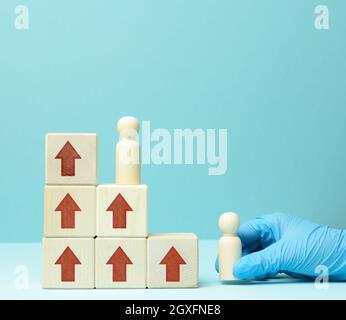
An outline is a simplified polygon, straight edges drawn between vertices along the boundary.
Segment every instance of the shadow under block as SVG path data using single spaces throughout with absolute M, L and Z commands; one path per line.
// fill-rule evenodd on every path
M 147 283 L 146 278 L 147 267 L 146 258 L 147 260 L 146 253 L 147 240 L 144 238 L 122 238 L 96 238 L 95 243 L 95 288 L 146 288 Z
M 93 238 L 96 234 L 96 187 L 92 186 L 45 186 L 44 205 L 44 237 L 76 237 Z
M 127 186 L 123 185 L 99 185 L 97 188 L 97 195 L 96 199 L 97 204 L 96 217 L 96 233 L 98 237 L 116 237 L 123 238 L 125 237 L 146 238 L 148 234 L 147 228 L 148 220 L 147 207 L 148 187 L 145 185 L 131 185 Z
M 74 134 L 50 133 L 46 135 L 46 185 L 97 185 L 97 138 L 96 134 Z
M 148 271 L 147 269 L 148 285 L 149 288 L 193 288 L 198 287 L 198 239 L 196 235 L 192 234 L 151 234 L 147 240 L 148 252 Z
M 78 239 L 66 238 L 62 239 L 44 238 L 43 241 L 43 287 L 49 289 L 49 288 L 54 289 L 94 289 L 94 239 Z

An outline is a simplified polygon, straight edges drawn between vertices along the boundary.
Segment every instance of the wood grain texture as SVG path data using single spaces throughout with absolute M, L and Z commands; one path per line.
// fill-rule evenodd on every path
M 144 185 L 125 186 L 121 185 L 101 185 L 97 187 L 97 203 L 96 222 L 97 228 L 96 232 L 98 237 L 117 237 L 121 238 L 126 237 L 145 238 L 148 234 L 147 228 L 148 222 L 147 203 L 148 191 L 148 187 Z M 116 199 L 124 199 L 127 204 L 112 205 Z M 119 219 L 119 215 L 125 215 L 126 219 L 126 225 L 122 219 Z M 122 223 L 116 223 L 120 221 Z
M 193 288 L 198 286 L 198 238 L 193 234 L 153 234 L 148 236 L 148 276 L 148 288 Z
M 78 134 L 50 133 L 46 135 L 46 185 L 97 185 L 97 161 L 98 155 L 97 144 L 97 138 L 96 134 Z
M 96 187 L 92 186 L 45 186 L 44 205 L 44 236 L 56 238 L 59 237 L 82 237 L 93 238 L 96 233 Z
M 147 257 L 147 240 L 144 238 L 121 238 L 97 238 L 96 243 L 95 258 L 96 262 L 95 267 L 95 280 L 96 288 L 146 288 L 147 282 L 146 283 Z
M 43 238 L 43 288 L 60 289 L 94 289 L 94 239 L 52 238 Z

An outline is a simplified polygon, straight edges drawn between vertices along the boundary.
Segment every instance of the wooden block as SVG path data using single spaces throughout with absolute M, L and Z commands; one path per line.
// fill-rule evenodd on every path
M 148 189 L 146 185 L 134 185 L 130 186 L 118 185 L 101 185 L 97 187 L 97 209 L 96 216 L 97 228 L 96 232 L 98 237 L 117 237 L 121 238 L 126 237 L 133 237 L 144 238 L 148 236 L 147 229 L 147 193 Z
M 51 185 L 97 185 L 97 138 L 96 134 L 73 134 L 51 133 L 46 135 L 46 184 Z
M 149 236 L 148 241 L 148 288 L 193 288 L 198 286 L 198 238 L 193 234 L 154 234 Z
M 46 186 L 45 188 L 44 223 L 44 233 L 45 237 L 78 237 L 93 238 L 96 234 L 96 186 Z
M 146 288 L 146 272 L 147 268 L 146 257 L 146 245 L 147 240 L 144 238 L 97 238 L 95 242 L 95 284 L 96 288 Z
M 83 289 L 94 288 L 94 239 L 83 239 L 61 238 L 57 239 L 51 238 L 43 238 L 43 259 L 44 263 L 43 270 L 43 288 L 62 288 L 66 289 L 71 288 L 76 288 Z

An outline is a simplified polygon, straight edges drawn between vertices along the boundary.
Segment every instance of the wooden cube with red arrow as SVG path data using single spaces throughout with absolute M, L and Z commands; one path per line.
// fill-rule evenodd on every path
M 63 288 L 67 289 L 71 288 L 86 289 L 94 289 L 94 239 L 62 238 L 45 238 L 43 241 L 43 254 L 44 258 L 43 273 L 44 271 L 43 284 L 43 288 Z
M 46 185 L 97 185 L 97 138 L 96 134 L 75 134 L 53 133 L 46 134 Z
M 95 288 L 146 288 L 147 284 L 146 278 L 147 266 L 147 240 L 144 238 L 97 238 L 95 241 Z
M 84 237 L 91 238 L 95 237 L 96 231 L 96 225 L 95 221 L 96 211 L 96 186 L 45 186 L 44 207 L 44 237 Z
M 193 288 L 198 286 L 198 239 L 196 235 L 192 234 L 152 234 L 154 235 L 149 235 L 147 247 L 148 253 L 148 278 L 147 280 L 149 288 Z
M 96 232 L 98 237 L 122 237 L 146 238 L 148 234 L 147 226 L 148 222 L 147 204 L 148 188 L 146 185 L 99 185 L 97 188 L 97 209 L 96 214 L 97 228 Z

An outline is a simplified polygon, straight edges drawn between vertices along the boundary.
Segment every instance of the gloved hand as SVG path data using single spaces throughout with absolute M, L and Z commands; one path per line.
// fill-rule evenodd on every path
M 316 274 L 316 268 L 320 266 L 326 266 L 328 269 L 329 281 L 346 281 L 346 230 L 341 230 L 333 229 L 327 226 L 319 225 L 294 216 L 277 213 L 271 215 L 267 215 L 242 225 L 238 231 L 238 235 L 242 241 L 243 251 L 243 257 L 235 264 L 233 272 L 236 277 L 242 280 L 251 279 L 263 279 L 273 277 L 280 273 L 285 273 L 294 277 L 306 277 L 314 279 L 321 274 Z M 216 265 L 218 272 L 218 259 Z

